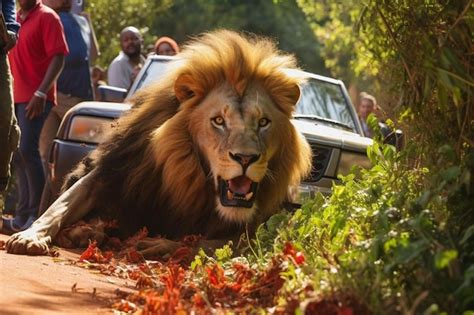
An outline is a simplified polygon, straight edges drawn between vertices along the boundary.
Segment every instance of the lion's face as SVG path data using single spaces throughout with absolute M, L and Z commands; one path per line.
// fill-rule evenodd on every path
M 195 107 L 190 115 L 189 126 L 191 134 L 195 135 L 194 141 L 207 160 L 215 186 L 217 197 L 217 210 L 222 217 L 230 221 L 249 222 L 255 212 L 258 205 L 259 184 L 266 176 L 271 179 L 272 175 L 267 165 L 274 155 L 280 142 L 277 136 L 276 128 L 288 128 L 289 120 L 276 107 L 263 89 L 255 86 L 250 89 L 240 98 L 229 85 L 224 85 L 210 92 L 199 105 Z

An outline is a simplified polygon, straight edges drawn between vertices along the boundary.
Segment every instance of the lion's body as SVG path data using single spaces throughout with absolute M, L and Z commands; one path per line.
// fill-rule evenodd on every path
M 308 145 L 291 124 L 290 117 L 299 96 L 298 80 L 287 76 L 282 69 L 295 67 L 293 59 L 278 53 L 272 43 L 266 40 L 245 38 L 233 32 L 219 31 L 204 36 L 187 46 L 175 68 L 157 84 L 140 92 L 135 98 L 133 109 L 118 121 L 110 136 L 71 175 L 66 183 L 66 189 L 90 171 L 92 184 L 86 188 L 88 201 L 96 215 L 117 218 L 124 237 L 130 235 L 145 225 L 151 233 L 173 239 L 189 234 L 200 234 L 210 239 L 229 239 L 239 234 L 246 225 L 257 225 L 274 213 L 286 197 L 288 186 L 297 183 L 310 169 L 311 152 Z

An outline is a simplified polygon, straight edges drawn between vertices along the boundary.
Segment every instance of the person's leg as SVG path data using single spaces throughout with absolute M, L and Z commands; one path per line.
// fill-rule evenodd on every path
M 45 177 L 47 177 L 48 171 L 48 164 L 50 149 L 58 129 L 61 122 L 61 118 L 58 113 L 56 108 L 60 106 L 58 102 L 58 105 L 52 108 L 44 123 L 43 127 L 41 131 L 39 142 L 39 150 L 44 169 Z
M 19 130 L 13 112 L 12 81 L 6 54 L 0 53 L 0 149 L 0 195 L 6 190 L 10 174 L 10 164 L 13 152 L 16 150 L 18 144 Z
M 45 172 L 46 176 L 48 172 L 48 162 L 50 150 L 54 139 L 56 135 L 63 117 L 68 110 L 75 105 L 82 101 L 80 98 L 74 97 L 58 92 L 57 95 L 57 105 L 52 108 L 43 126 L 41 133 L 39 147 L 41 158 L 43 162 Z
M 40 135 L 43 124 L 52 106 L 51 102 L 46 102 L 44 114 L 31 120 L 26 117 L 26 103 L 16 104 L 15 112 L 16 112 L 21 131 L 20 147 L 15 156 L 15 166 L 18 172 L 19 205 L 15 212 L 15 219 L 11 222 L 3 222 L 13 230 L 18 229 L 24 229 L 28 228 L 37 216 L 42 191 L 44 183 L 44 177 L 43 168 L 38 148 Z
M 6 192 L 11 174 L 10 171 L 10 164 L 13 152 L 15 151 L 18 145 L 19 135 L 19 131 L 13 111 L 12 80 L 7 58 L 7 54 L 0 53 L 0 149 L 0 217 L 1 219 L 5 206 L 6 200 Z M 0 232 L 3 228 L 3 220 L 0 220 Z

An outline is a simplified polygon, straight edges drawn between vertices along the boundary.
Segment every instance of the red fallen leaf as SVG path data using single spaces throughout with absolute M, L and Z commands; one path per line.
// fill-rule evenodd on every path
M 234 283 L 229 286 L 231 290 L 232 290 L 236 293 L 245 294 L 247 293 L 247 289 L 252 285 L 252 280 L 255 275 L 255 271 L 251 269 L 247 266 L 243 264 L 239 263 L 234 263 L 233 266 L 234 271 L 235 269 L 234 278 Z
M 205 268 L 208 276 L 209 282 L 211 286 L 217 289 L 219 289 L 223 288 L 226 284 L 226 280 L 224 276 L 224 271 L 218 264 L 214 264 L 213 266 Z
M 189 247 L 184 246 L 179 248 L 173 253 L 168 262 L 170 263 L 182 265 L 187 265 L 192 261 L 193 257 L 193 250 Z
M 118 302 L 113 304 L 112 307 L 117 310 L 122 312 L 129 313 L 133 313 L 137 311 L 137 306 L 133 303 L 122 299 L 122 300 Z
M 280 290 L 284 283 L 284 279 L 281 276 L 282 268 L 283 264 L 282 263 L 285 259 L 285 257 L 281 255 L 277 255 L 272 258 L 271 265 L 265 270 L 263 274 L 259 275 L 255 281 L 254 285 L 249 288 L 248 291 L 252 297 L 259 299 L 262 305 L 269 305 L 273 304 L 273 300 Z
M 130 270 L 132 271 L 128 271 L 128 277 L 132 280 L 138 280 L 142 274 L 142 272 L 138 270 Z
M 105 263 L 108 262 L 114 257 L 114 253 L 111 251 L 105 251 L 102 255 L 100 263 L 101 262 Z M 99 252 L 100 254 L 100 249 Z
M 126 240 L 125 243 L 125 247 L 135 247 L 135 246 L 138 241 L 143 239 L 147 237 L 148 235 L 148 231 L 146 227 L 144 227 L 134 235 Z
M 126 256 L 127 261 L 131 263 L 136 263 L 143 262 L 144 260 L 143 256 L 135 249 L 130 249 L 132 250 L 127 251 Z
M 242 287 L 242 285 L 238 283 L 234 283 L 230 285 L 229 284 L 229 288 L 236 293 L 239 293 L 241 291 Z
M 102 253 L 98 247 L 97 249 L 97 243 L 94 239 L 94 241 L 90 243 L 88 247 L 81 255 L 79 259 L 79 261 L 84 261 L 86 260 L 92 262 L 103 263 L 107 263 L 112 259 L 114 255 L 113 252 L 109 251 Z
M 305 258 L 303 253 L 299 251 L 297 252 L 294 247 L 290 242 L 286 242 L 283 251 L 284 255 L 285 255 L 292 258 L 297 265 L 301 265 L 305 262 Z
M 290 242 L 286 242 L 284 247 L 283 252 L 286 256 L 291 256 L 295 255 L 296 252 L 294 247 Z
M 92 242 L 90 242 L 88 247 L 81 255 L 79 259 L 79 261 L 89 260 L 95 255 L 97 248 L 97 243 L 95 240 Z
M 138 279 L 135 286 L 139 289 L 146 288 L 150 288 L 154 287 L 154 284 L 152 279 L 150 276 L 144 275 L 142 273 Z
M 181 289 L 183 285 L 185 274 L 184 269 L 178 265 L 174 264 L 166 267 L 166 271 L 160 278 L 161 282 L 165 284 L 163 294 L 156 290 L 143 290 L 133 296 L 134 299 L 138 298 L 143 304 L 142 314 L 186 314 L 184 306 L 181 299 Z
M 193 304 L 198 308 L 203 308 L 207 305 L 206 304 L 201 294 L 199 293 L 195 293 L 193 297 Z
M 142 264 L 138 265 L 139 270 L 146 274 L 150 274 L 152 273 L 148 265 L 146 264 Z

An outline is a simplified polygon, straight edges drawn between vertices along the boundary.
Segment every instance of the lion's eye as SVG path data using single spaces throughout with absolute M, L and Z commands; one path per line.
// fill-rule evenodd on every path
M 214 125 L 219 126 L 223 126 L 225 122 L 223 117 L 219 116 L 212 118 L 211 120 Z
M 270 124 L 270 120 L 266 118 L 261 118 L 259 121 L 259 127 L 262 127 L 260 128 L 268 126 Z

